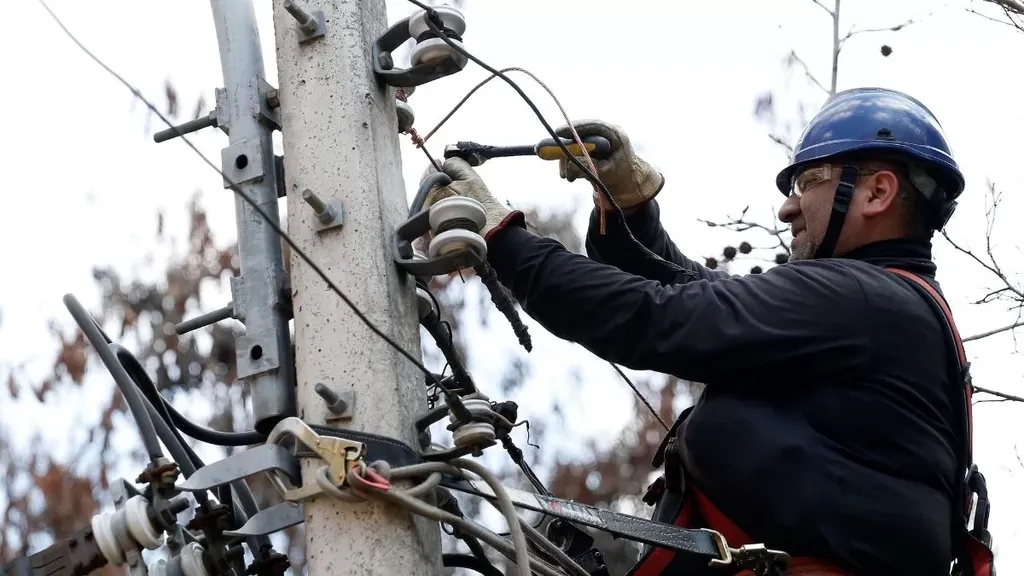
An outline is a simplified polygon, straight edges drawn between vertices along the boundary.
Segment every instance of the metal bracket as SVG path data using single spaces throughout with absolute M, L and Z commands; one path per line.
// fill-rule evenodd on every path
M 225 134 L 229 134 L 230 122 L 228 111 L 228 102 L 227 93 L 225 88 L 215 88 L 215 109 L 217 122 L 216 126 L 222 130 Z
M 301 479 L 299 465 L 294 455 L 287 449 L 277 444 L 263 444 L 233 455 L 200 468 L 177 487 L 187 491 L 198 491 L 207 490 L 239 480 L 263 472 L 276 471 L 283 474 L 294 483 L 298 483 Z
M 461 54 L 447 54 L 436 60 L 421 63 L 406 69 L 395 68 L 392 52 L 412 38 L 409 25 L 410 16 L 395 23 L 382 35 L 376 39 L 371 48 L 371 60 L 375 73 L 384 83 L 396 87 L 412 87 L 424 84 L 461 71 L 467 64 L 468 58 Z
M 288 528 L 303 523 L 305 519 L 304 505 L 300 502 L 283 502 L 271 507 L 261 510 L 250 518 L 238 529 L 224 532 L 225 535 L 235 537 L 247 537 L 268 535 Z
M 268 330 L 263 332 L 249 333 L 236 339 L 236 358 L 237 378 L 242 379 L 266 372 L 275 370 L 280 367 L 280 362 L 274 330 Z
M 230 180 L 239 185 L 249 182 L 262 180 L 265 174 L 261 141 L 257 138 L 249 138 L 226 147 L 222 151 L 222 170 L 225 176 L 224 183 L 224 188 L 230 188 Z
M 249 102 L 252 115 L 259 121 L 268 124 L 277 130 L 281 130 L 281 125 L 277 107 L 271 105 L 269 96 L 277 94 L 277 90 L 261 77 L 254 77 L 250 82 L 250 98 Z M 255 87 L 251 84 L 255 83 Z
M 230 288 L 232 296 L 233 317 L 238 320 L 244 323 L 246 310 L 245 307 L 246 298 L 245 281 L 243 276 L 235 276 L 230 278 Z

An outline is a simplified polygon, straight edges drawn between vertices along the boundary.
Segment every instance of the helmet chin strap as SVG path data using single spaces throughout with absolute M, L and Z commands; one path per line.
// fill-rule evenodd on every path
M 841 172 L 840 179 L 836 189 L 828 225 L 822 241 L 814 254 L 813 258 L 828 258 L 833 257 L 837 242 L 842 229 L 848 208 L 850 204 L 859 170 L 856 166 L 844 165 Z

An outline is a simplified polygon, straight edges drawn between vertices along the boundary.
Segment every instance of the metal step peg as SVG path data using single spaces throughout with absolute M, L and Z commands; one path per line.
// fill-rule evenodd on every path
M 182 322 L 175 325 L 176 334 L 183 335 L 189 332 L 235 317 L 233 303 L 229 303 L 227 306 Z
M 153 138 L 156 143 L 160 143 L 209 127 L 218 127 L 219 125 L 217 110 L 212 110 L 207 116 L 198 118 L 170 128 L 161 131 L 154 134 Z

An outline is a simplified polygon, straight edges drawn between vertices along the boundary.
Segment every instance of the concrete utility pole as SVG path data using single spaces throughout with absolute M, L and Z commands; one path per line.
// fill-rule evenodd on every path
M 413 282 L 400 276 L 390 254 L 391 234 L 407 215 L 408 205 L 402 175 L 394 92 L 376 81 L 370 59 L 372 42 L 387 29 L 384 0 L 370 0 L 273 0 L 288 211 L 288 233 L 375 324 L 413 355 L 420 357 L 419 332 Z M 415 447 L 414 418 L 426 408 L 423 375 L 368 329 L 301 259 L 291 254 L 292 305 L 295 317 L 297 404 L 299 416 L 308 423 L 325 423 L 330 412 L 314 388 L 320 382 L 340 395 L 355 394 L 351 419 L 329 423 L 399 439 Z M 305 504 L 306 555 L 311 576 L 358 574 L 431 575 L 442 573 L 438 524 L 372 502 L 348 503 L 319 497 Z M 333 206 L 335 220 L 320 217 L 311 205 Z M 303 463 L 303 482 L 314 482 L 315 461 Z

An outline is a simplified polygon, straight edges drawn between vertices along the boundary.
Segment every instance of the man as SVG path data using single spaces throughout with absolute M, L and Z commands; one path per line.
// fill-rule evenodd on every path
M 601 121 L 576 124 L 580 135 L 598 134 L 609 139 L 615 152 L 597 164 L 599 176 L 626 216 L 608 209 L 605 234 L 599 233 L 595 208 L 587 241 L 588 259 L 525 229 L 522 213 L 505 208 L 464 160 L 450 158 L 443 166 L 454 182 L 431 193 L 428 204 L 454 194 L 475 198 L 485 206 L 488 261 L 528 314 L 556 336 L 578 343 L 600 357 L 639 370 L 651 370 L 706 383 L 706 390 L 669 436 L 664 478 L 654 492 L 685 494 L 687 526 L 714 526 L 737 547 L 736 539 L 763 543 L 817 565 L 797 574 L 948 575 L 962 520 L 959 488 L 965 447 L 963 383 L 950 365 L 952 350 L 944 321 L 917 287 L 885 267 L 895 267 L 921 277 L 937 290 L 929 238 L 949 217 L 965 184 L 936 119 L 921 103 L 899 92 L 872 88 L 845 91 L 832 97 L 804 130 L 792 163 L 779 173 L 775 184 L 787 197 L 778 217 L 793 227 L 792 259 L 761 274 L 739 277 L 708 269 L 682 255 L 661 227 L 656 197 L 666 185 L 663 176 L 635 155 L 625 133 Z M 705 574 L 707 562 L 647 549 L 633 574 Z M 562 160 L 559 174 L 570 181 L 583 176 L 578 167 Z M 666 522 L 679 521 L 675 505 L 655 517 Z

